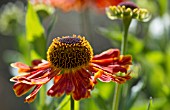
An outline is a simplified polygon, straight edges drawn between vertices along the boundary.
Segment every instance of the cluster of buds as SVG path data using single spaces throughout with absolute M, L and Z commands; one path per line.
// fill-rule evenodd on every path
M 150 12 L 146 9 L 140 8 L 137 6 L 132 2 L 123 2 L 121 3 L 117 6 L 111 6 L 106 9 L 107 16 L 111 19 L 114 20 L 112 19 L 117 19 L 122 18 L 120 19 L 129 18 L 136 19 L 140 21 L 146 22 L 147 21 L 151 18 L 151 16 Z

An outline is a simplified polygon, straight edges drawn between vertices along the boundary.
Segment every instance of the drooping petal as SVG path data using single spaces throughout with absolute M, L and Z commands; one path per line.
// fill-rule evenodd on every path
M 95 83 L 92 81 L 92 77 L 91 76 L 86 70 L 82 69 L 80 70 L 75 73 L 74 74 L 74 78 L 73 76 L 74 80 L 73 82 L 75 86 L 75 89 L 72 94 L 73 99 L 78 100 L 80 100 L 82 98 L 89 98 L 90 96 L 90 90 L 92 90 L 94 86 Z
M 91 78 L 90 72 L 89 74 L 85 69 L 82 69 L 78 71 L 77 74 L 78 79 L 83 85 L 86 89 L 93 89 L 94 85 L 94 84 L 91 83 L 92 79 Z
M 74 100 L 80 100 L 80 99 L 85 97 L 86 95 L 86 91 L 87 93 L 88 89 L 86 89 L 82 83 L 81 82 L 81 81 L 77 75 L 80 73 L 75 73 L 74 77 L 72 78 L 74 78 L 74 82 L 73 82 L 75 86 L 75 90 L 73 91 L 72 96 Z
M 56 75 L 54 78 L 54 83 L 57 83 L 60 79 L 62 77 L 62 73 L 61 75 Z
M 41 87 L 52 79 L 60 70 L 58 69 L 54 69 L 51 67 L 49 62 L 41 60 L 35 60 L 31 63 L 33 63 L 32 67 L 30 67 L 22 63 L 14 63 L 13 65 L 25 72 L 25 74 L 21 74 L 20 76 L 16 76 L 10 79 L 10 81 L 17 82 L 14 85 L 13 90 L 14 88 L 15 93 L 17 96 L 21 96 L 28 92 L 31 88 L 35 86 L 34 90 L 32 91 L 30 95 L 26 97 L 25 102 L 29 102 L 27 103 L 33 102 L 36 97 L 36 95 Z M 30 69 L 25 69 L 25 68 L 29 68 Z
M 68 96 L 73 90 L 74 92 L 75 88 L 75 87 L 73 83 L 73 76 L 70 74 L 68 74 L 69 79 L 67 80 L 68 82 L 67 81 L 67 86 L 65 91 Z
M 42 86 L 43 85 L 37 85 L 31 93 L 31 94 L 26 97 L 24 101 L 25 102 L 26 102 L 30 103 L 34 101 L 38 92 Z
M 22 83 L 15 83 L 13 87 L 13 89 L 16 95 L 19 97 L 27 93 L 34 85 L 30 85 Z
M 63 75 L 62 73 L 62 77 L 56 82 L 56 80 L 54 84 L 47 92 L 47 95 L 54 97 L 54 96 L 59 97 L 63 95 L 67 87 L 68 74 L 70 73 L 64 73 Z
M 55 82 L 53 86 L 48 90 L 47 94 L 50 96 L 54 96 L 59 97 L 63 95 L 64 93 L 69 94 L 71 94 L 73 98 L 73 99 L 78 100 L 80 100 L 82 98 L 86 98 L 90 96 L 90 94 L 89 90 L 93 89 L 94 84 L 93 83 L 91 77 L 91 76 L 85 69 L 81 69 L 73 72 L 70 71 L 69 73 L 65 73 L 61 74 L 61 77 L 60 75 L 55 77 L 54 82 Z

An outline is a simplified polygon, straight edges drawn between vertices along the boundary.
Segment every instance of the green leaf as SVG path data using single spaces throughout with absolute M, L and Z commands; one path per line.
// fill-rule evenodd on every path
M 105 37 L 109 39 L 109 40 L 113 45 L 115 47 L 120 47 L 121 45 L 122 36 L 122 32 L 118 32 L 120 31 L 118 30 L 115 31 L 112 27 L 111 29 L 103 28 L 98 28 L 99 33 L 100 33 L 105 36 Z M 129 34 L 128 37 L 128 53 L 132 53 L 136 55 L 136 54 L 141 53 L 142 49 L 143 51 L 144 46 L 143 41 L 139 39 L 135 36 L 131 34 Z
M 59 105 L 58 106 L 56 110 L 64 110 L 64 108 L 67 108 L 69 110 L 69 105 L 70 97 L 66 95 Z
M 26 38 L 25 35 L 21 34 L 22 35 L 17 36 L 17 40 L 18 44 L 17 42 L 19 51 L 23 56 L 24 60 L 23 62 L 27 62 L 25 63 L 30 64 L 31 60 L 30 55 L 30 51 L 29 42 L 26 42 Z
M 41 58 L 45 59 L 46 57 L 46 45 L 45 32 L 43 27 L 36 12 L 35 11 L 32 5 L 28 2 L 28 4 L 26 16 L 26 38 L 29 42 L 29 46 L 31 50 L 31 52 L 34 52 L 34 54 L 30 53 L 31 60 L 32 59 L 36 59 L 38 55 L 39 57 L 37 58 Z
M 169 80 L 170 78 L 170 44 L 169 44 L 166 50 L 165 62 L 168 75 L 167 79 Z M 169 85 L 170 85 L 170 84 L 169 83 Z
M 131 89 L 129 98 L 127 98 L 126 106 L 126 110 L 128 110 L 132 107 L 140 93 L 144 85 L 144 80 L 139 81 L 136 85 L 134 85 Z
M 34 50 L 38 57 L 31 56 L 33 60 L 34 59 L 37 58 L 41 58 L 45 59 L 46 57 L 46 40 L 44 36 L 40 36 L 42 37 L 35 37 L 33 41 L 31 42 L 31 46 L 32 48 L 30 49 Z
M 70 110 L 70 95 L 66 95 L 64 98 L 57 107 L 56 110 Z M 79 101 L 74 101 L 74 106 L 75 110 L 79 110 Z
M 113 92 L 115 84 L 112 82 L 108 83 L 104 83 L 99 81 L 97 85 L 96 84 L 96 89 L 93 90 L 92 95 L 100 94 L 100 95 L 104 100 L 108 100 L 111 96 L 112 97 Z M 104 91 L 100 91 L 103 89 L 104 87 Z M 112 101 L 112 98 L 111 99 Z
M 137 38 L 137 37 L 130 34 L 129 33 L 128 40 L 129 38 L 128 42 L 128 46 L 129 48 L 128 49 L 128 53 L 131 53 L 137 55 L 135 54 L 140 54 L 142 51 L 144 47 L 144 45 L 143 41 Z
M 163 15 L 166 11 L 167 13 L 168 7 L 168 0 L 158 0 L 159 6 L 160 4 L 159 9 L 161 15 Z
M 160 51 L 151 51 L 153 52 L 149 52 L 145 55 L 147 60 L 148 61 L 150 62 L 148 63 L 158 64 L 162 63 L 164 58 L 164 56 L 162 52 Z
M 104 102 L 106 101 L 98 94 L 94 99 L 96 104 L 100 110 L 109 110 L 106 105 L 108 104 Z
M 27 39 L 28 41 L 32 41 L 37 37 L 41 37 L 44 33 L 45 32 L 44 29 L 41 24 L 37 14 L 34 9 L 30 2 L 28 2 L 28 5 L 26 15 L 26 33 Z
M 146 110 L 147 106 L 146 108 L 147 102 L 145 100 L 141 100 L 143 101 L 137 102 L 136 103 L 130 110 Z
M 88 98 L 90 99 L 83 100 L 83 102 L 82 107 L 81 105 L 82 110 L 100 110 L 98 106 L 96 104 L 92 98 Z
M 40 110 L 42 110 L 45 105 L 46 97 L 46 86 L 42 86 L 39 92 L 39 107 L 40 105 L 42 109 Z

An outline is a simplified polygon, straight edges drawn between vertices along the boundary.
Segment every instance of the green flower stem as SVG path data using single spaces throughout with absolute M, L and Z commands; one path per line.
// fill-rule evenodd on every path
M 125 55 L 127 44 L 128 32 L 130 24 L 132 19 L 130 18 L 123 18 L 123 22 L 124 30 L 122 41 L 121 46 L 121 55 Z M 115 88 L 114 98 L 113 101 L 112 110 L 118 110 L 119 106 L 119 101 L 121 93 L 121 90 L 122 88 L 120 84 L 116 83 Z
M 120 91 L 121 85 L 116 83 L 115 88 L 114 97 L 113 101 L 112 110 L 118 110 L 119 103 Z
M 40 105 L 44 105 L 45 104 L 45 100 L 46 96 L 45 97 L 46 93 L 46 87 L 44 86 L 42 86 L 40 92 Z
M 74 100 L 70 94 L 70 98 L 71 108 L 70 110 L 74 110 Z
M 150 97 L 149 102 L 147 109 L 148 110 L 150 110 L 152 105 L 152 97 Z
M 124 31 L 122 40 L 121 49 L 121 54 L 124 55 L 125 55 L 127 44 L 128 32 L 130 24 L 132 19 L 130 18 L 124 18 L 123 21 Z
M 46 90 L 45 86 L 42 86 L 39 92 L 39 100 L 38 100 L 36 104 L 35 102 L 36 105 L 35 106 L 36 110 L 44 110 L 45 104 L 46 95 L 44 94 L 46 94 L 45 91 Z

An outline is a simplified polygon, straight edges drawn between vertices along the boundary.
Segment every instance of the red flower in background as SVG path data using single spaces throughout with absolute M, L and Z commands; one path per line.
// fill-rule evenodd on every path
M 55 7 L 60 9 L 64 11 L 68 11 L 75 10 L 77 11 L 82 10 L 87 7 L 88 3 L 89 3 L 88 0 L 50 0 L 50 4 Z
M 127 1 L 125 0 L 94 0 L 95 2 L 96 7 L 103 10 L 104 9 L 107 7 L 111 6 L 115 6 L 124 1 Z
M 118 4 L 123 1 L 126 1 L 124 0 L 32 0 L 32 2 L 36 4 L 41 3 L 42 3 L 53 6 L 53 7 L 58 8 L 64 11 L 69 11 L 73 10 L 80 11 L 86 9 L 87 7 L 92 8 L 96 8 L 102 10 L 109 6 L 113 6 Z
M 62 10 L 66 12 L 73 10 L 80 11 L 84 9 L 88 6 L 89 2 L 89 0 L 32 0 L 30 1 L 34 4 L 38 4 L 42 3 L 48 5 Z

